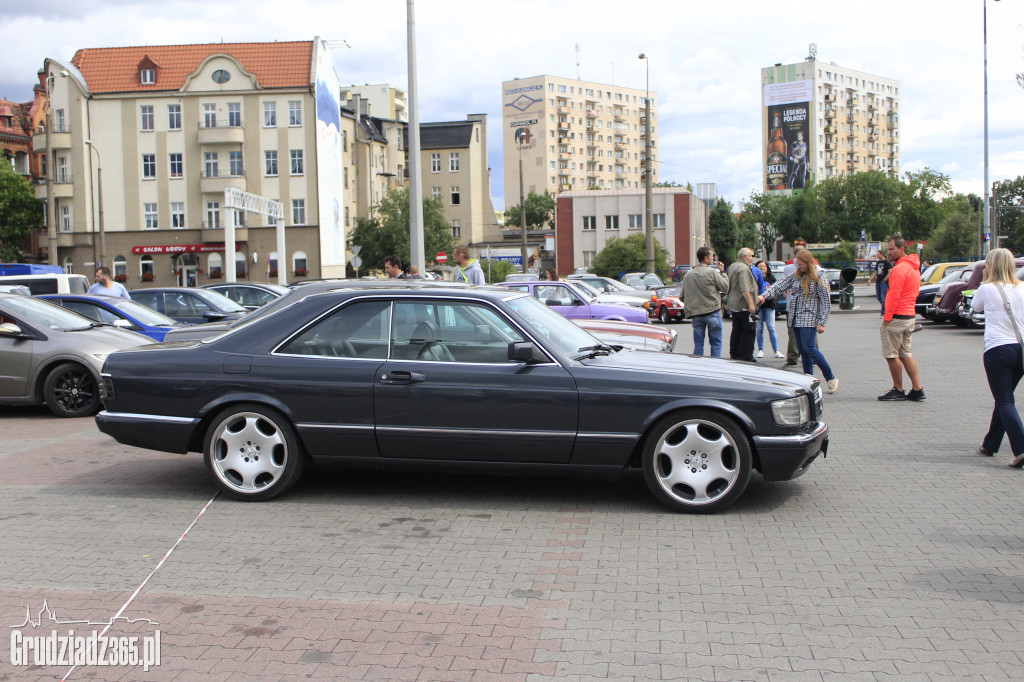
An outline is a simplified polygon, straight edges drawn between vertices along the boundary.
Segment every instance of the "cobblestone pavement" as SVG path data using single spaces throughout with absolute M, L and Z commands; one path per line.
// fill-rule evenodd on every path
M 654 502 L 637 474 L 618 482 L 348 472 L 340 468 L 314 470 L 282 500 L 246 504 L 217 497 L 123 615 L 160 624 L 115 622 L 110 635 L 161 633 L 161 665 L 148 671 L 126 668 L 77 668 L 69 679 L 208 679 L 537 680 L 729 680 L 1024 679 L 1024 472 L 1008 469 L 1009 451 L 988 459 L 973 454 L 987 424 L 992 404 L 981 365 L 982 333 L 927 324 L 913 339 L 928 398 L 924 403 L 880 403 L 874 398 L 890 387 L 879 352 L 878 318 L 869 299 L 865 310 L 835 314 L 820 345 L 840 380 L 839 392 L 824 399 L 832 436 L 830 453 L 798 481 L 767 484 L 755 478 L 739 503 L 719 515 L 673 515 Z M 0 408 L 0 622 L 15 627 L 46 604 L 62 620 L 106 620 L 116 613 L 216 493 L 199 457 L 153 453 L 117 445 L 86 420 L 57 420 L 41 409 Z M 60 679 L 68 666 L 13 667 L 7 650 L 0 657 L 0 679 Z M 689 345 L 690 327 L 679 325 L 681 349 Z

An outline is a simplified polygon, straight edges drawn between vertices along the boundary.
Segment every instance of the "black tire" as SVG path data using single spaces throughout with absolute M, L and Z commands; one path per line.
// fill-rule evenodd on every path
M 647 434 L 643 448 L 642 463 L 644 477 L 651 492 L 661 503 L 674 511 L 689 513 L 708 513 L 720 511 L 735 502 L 743 493 L 749 481 L 752 467 L 751 447 L 747 435 L 732 418 L 710 410 L 692 409 L 670 414 L 654 424 Z
M 662 306 L 659 311 L 659 321 L 664 324 L 668 324 L 672 321 L 671 315 L 666 307 Z
M 213 419 L 204 438 L 204 461 L 209 472 L 225 494 L 236 499 L 248 501 L 267 500 L 285 492 L 299 480 L 304 469 L 305 459 L 292 426 L 284 416 L 274 409 L 258 404 L 238 404 L 224 410 Z
M 101 408 L 98 386 L 94 376 L 85 366 L 75 362 L 67 362 L 58 365 L 50 371 L 44 383 L 43 396 L 48 408 L 58 417 L 83 417 L 95 415 Z

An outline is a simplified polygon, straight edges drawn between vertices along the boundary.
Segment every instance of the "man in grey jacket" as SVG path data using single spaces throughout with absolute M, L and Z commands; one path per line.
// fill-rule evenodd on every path
M 757 285 L 751 270 L 751 264 L 753 260 L 753 250 L 745 247 L 739 250 L 737 260 L 728 267 L 729 291 L 727 304 L 732 314 L 732 327 L 730 341 L 730 359 L 756 362 L 753 356 L 755 337 L 753 315 L 756 311 Z
M 470 255 L 468 247 L 464 245 L 460 245 L 454 249 L 454 259 L 457 266 L 457 270 L 455 278 L 455 282 L 463 282 L 480 285 L 486 284 L 485 277 L 477 259 L 470 259 Z
M 697 249 L 698 264 L 684 275 L 682 290 L 685 314 L 692 320 L 694 347 L 693 355 L 703 355 L 705 330 L 710 343 L 711 357 L 721 357 L 722 333 L 721 296 L 729 291 L 729 283 L 723 273 L 723 264 L 716 263 L 714 250 L 709 247 L 703 246 Z

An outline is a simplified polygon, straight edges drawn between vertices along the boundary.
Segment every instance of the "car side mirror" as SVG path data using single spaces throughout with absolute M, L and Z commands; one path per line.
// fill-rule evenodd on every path
M 129 330 L 131 330 L 133 327 L 132 323 L 125 319 L 116 319 L 112 321 L 112 326 Z
M 202 316 L 208 320 L 220 320 L 226 317 L 226 315 L 222 313 L 214 311 L 205 311 Z
M 547 358 L 532 342 L 524 341 L 522 342 L 513 342 L 508 345 L 508 359 L 515 362 L 520 362 L 528 364 L 534 364 L 547 362 Z
M 12 337 L 16 338 L 24 336 L 22 329 L 16 324 L 8 322 L 6 323 L 0 324 L 0 336 Z

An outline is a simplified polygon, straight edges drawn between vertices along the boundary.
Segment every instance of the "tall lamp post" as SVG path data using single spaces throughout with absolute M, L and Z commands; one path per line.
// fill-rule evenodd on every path
M 519 134 L 519 141 L 518 148 L 519 156 L 518 163 L 519 167 L 520 213 L 521 243 L 521 271 L 524 273 L 528 272 L 527 241 L 527 234 L 526 213 L 524 191 L 523 164 L 522 154 L 523 144 L 523 136 Z
M 651 131 L 651 115 L 649 91 L 649 60 L 643 52 L 637 57 L 645 61 L 646 71 L 645 117 L 645 139 L 644 143 L 645 153 L 644 163 L 645 199 L 646 273 L 655 273 L 654 229 L 653 225 L 652 186 Z
M 991 190 L 989 178 L 989 145 L 988 122 L 988 89 L 987 66 L 987 0 L 982 0 L 983 4 L 983 71 L 984 93 L 984 194 L 983 221 L 983 231 L 985 235 L 989 235 L 989 248 L 998 247 L 998 236 L 991 231 L 990 214 L 990 196 Z M 985 256 L 986 252 L 980 255 Z
M 48 242 L 48 264 L 53 265 L 59 265 L 57 238 L 56 219 L 53 200 L 53 182 L 56 176 L 56 165 L 54 161 L 51 143 L 52 113 L 52 84 L 57 74 L 48 74 L 45 80 L 46 88 L 46 136 L 45 141 L 47 152 L 47 183 L 46 198 Z M 62 77 L 67 77 L 67 71 L 62 71 L 58 74 Z
M 96 153 L 97 159 L 97 181 L 98 203 L 98 223 L 99 249 L 98 260 L 94 257 L 95 262 L 93 266 L 97 269 L 106 264 L 105 253 L 105 236 L 103 216 L 102 172 L 102 162 L 100 152 L 94 145 L 90 139 L 84 141 L 91 151 Z M 90 167 L 91 165 L 91 156 L 90 158 Z

